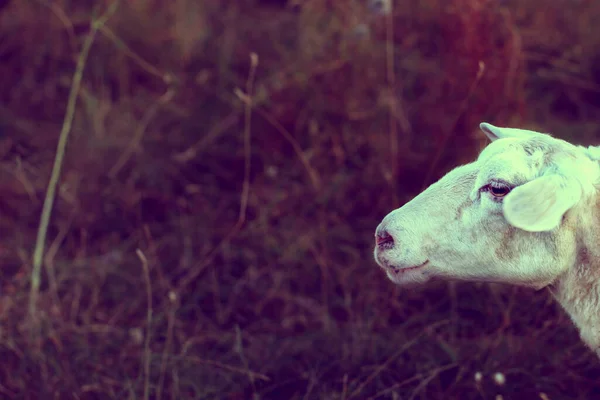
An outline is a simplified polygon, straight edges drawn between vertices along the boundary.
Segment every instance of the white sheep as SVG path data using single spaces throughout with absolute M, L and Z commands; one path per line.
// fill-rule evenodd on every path
M 509 283 L 538 289 L 548 287 L 579 329 L 582 340 L 600 356 L 600 195 L 600 148 L 577 146 L 543 133 L 518 129 L 497 127 L 483 122 L 479 127 L 492 142 L 481 153 L 475 162 L 456 168 L 402 207 L 389 213 L 378 226 L 376 232 L 375 260 L 385 271 L 389 279 L 399 285 L 420 284 L 435 278 Z

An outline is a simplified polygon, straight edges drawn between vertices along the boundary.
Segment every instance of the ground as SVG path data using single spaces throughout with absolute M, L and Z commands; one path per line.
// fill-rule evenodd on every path
M 83 2 L 64 0 L 0 0 L 0 320 L 0 398 L 155 399 L 591 399 L 600 396 L 600 361 L 582 343 L 568 317 L 546 292 L 499 285 L 440 282 L 411 290 L 394 287 L 372 260 L 373 234 L 380 219 L 455 166 L 471 160 L 486 143 L 476 129 L 481 121 L 540 130 L 579 144 L 600 144 L 600 3 L 585 0 L 515 1 L 470 0 L 346 1 L 173 1 L 143 0 Z M 56 157 L 61 167 L 55 196 L 48 195 Z M 54 197 L 47 227 L 43 224 L 43 204 Z M 66 146 L 61 159 L 61 132 Z

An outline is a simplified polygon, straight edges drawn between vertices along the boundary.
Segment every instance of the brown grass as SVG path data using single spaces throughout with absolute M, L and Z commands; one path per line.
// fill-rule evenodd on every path
M 581 343 L 572 324 L 547 293 L 495 285 L 439 283 L 411 291 L 394 287 L 372 262 L 372 234 L 381 218 L 455 165 L 472 159 L 485 143 L 475 129 L 480 121 L 541 128 L 578 143 L 598 143 L 600 6 L 596 2 L 551 0 L 542 9 L 536 1 L 438 0 L 395 2 L 391 14 L 375 12 L 371 2 L 314 0 L 284 2 L 268 1 L 123 1 L 97 32 L 84 65 L 81 56 L 92 22 L 110 9 L 112 2 L 99 2 L 95 9 L 76 1 L 0 1 L 0 60 L 0 226 L 0 398 L 140 399 L 497 399 L 592 399 L 600 394 L 600 363 Z M 72 125 L 48 218 L 47 234 L 33 257 L 42 211 L 65 116 L 72 114 Z M 34 267 L 39 267 L 39 287 L 33 279 L 35 326 L 27 318 Z M 74 77 L 79 57 L 82 74 L 79 91 Z M 491 377 L 500 371 L 507 381 L 499 387 Z

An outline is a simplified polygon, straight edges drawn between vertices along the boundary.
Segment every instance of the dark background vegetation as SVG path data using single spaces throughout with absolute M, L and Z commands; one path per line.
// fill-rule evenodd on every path
M 394 287 L 372 260 L 373 232 L 380 219 L 458 164 L 472 160 L 486 143 L 476 126 L 482 121 L 543 130 L 580 144 L 599 144 L 600 132 L 600 2 L 589 0 L 396 0 L 391 11 L 385 1 L 331 0 L 124 0 L 96 35 L 85 68 L 47 238 L 36 321 L 28 316 L 32 252 L 77 60 L 93 19 L 108 10 L 110 1 L 2 1 L 0 14 L 0 398 L 15 399 L 438 399 L 600 399 L 600 362 L 579 340 L 576 330 L 548 293 L 499 285 L 439 283 L 412 290 Z M 507 378 L 504 385 L 496 385 L 491 376 L 499 372 Z

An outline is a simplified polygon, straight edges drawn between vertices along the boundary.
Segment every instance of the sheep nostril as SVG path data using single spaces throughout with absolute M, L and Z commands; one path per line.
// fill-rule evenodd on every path
M 392 236 L 385 230 L 381 230 L 383 231 L 377 233 L 376 236 L 376 244 L 379 248 L 383 249 L 392 248 L 394 245 L 394 240 Z

